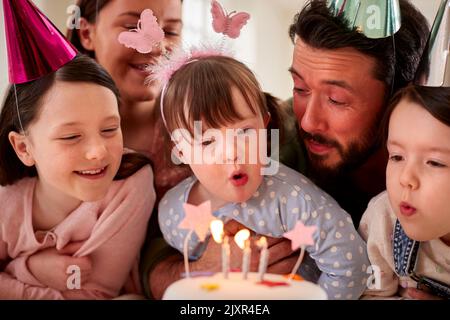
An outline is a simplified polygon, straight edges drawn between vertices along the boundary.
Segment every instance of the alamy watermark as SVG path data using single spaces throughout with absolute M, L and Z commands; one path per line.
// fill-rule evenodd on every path
M 224 131 L 212 128 L 202 131 L 202 121 L 194 121 L 193 137 L 189 129 L 177 129 L 172 132 L 171 137 L 175 145 L 171 153 L 172 161 L 176 164 L 182 163 L 199 165 L 222 164 L 262 164 L 261 175 L 274 175 L 278 172 L 279 166 L 279 129 L 270 129 L 270 149 L 267 142 L 269 130 L 265 129 L 225 129 Z M 270 156 L 267 155 L 270 150 Z
M 372 30 L 381 30 L 383 27 L 383 23 L 384 19 L 382 14 L 383 10 L 379 5 L 373 4 L 367 7 L 365 12 L 367 16 L 366 21 L 366 25 L 367 29 Z M 80 6 L 73 4 L 68 6 L 66 10 L 67 15 L 69 15 L 67 19 L 66 26 L 69 30 L 80 29 L 80 25 L 81 11 Z
M 77 290 L 81 289 L 81 270 L 79 266 L 75 265 L 69 265 L 65 273 L 69 275 L 66 281 L 66 286 L 68 290 Z
M 68 30 L 80 29 L 80 25 L 81 11 L 80 7 L 76 5 L 71 5 L 67 7 L 66 12 L 69 16 L 66 22 L 66 26 Z
M 381 288 L 381 270 L 379 266 L 375 265 L 371 265 L 367 268 L 366 273 L 370 275 L 369 276 L 367 280 L 367 288 L 370 290 L 380 290 Z

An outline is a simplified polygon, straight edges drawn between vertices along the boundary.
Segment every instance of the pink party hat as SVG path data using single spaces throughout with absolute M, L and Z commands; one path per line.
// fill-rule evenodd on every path
M 16 84 L 24 83 L 34 80 L 57 70 L 62 66 L 73 59 L 78 54 L 76 50 L 50 21 L 31 1 L 25 0 L 3 0 L 4 20 L 7 45 L 9 68 L 9 79 L 11 83 Z

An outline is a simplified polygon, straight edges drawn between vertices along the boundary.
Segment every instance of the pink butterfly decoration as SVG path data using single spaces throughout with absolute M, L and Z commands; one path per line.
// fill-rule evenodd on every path
M 156 18 L 153 14 L 152 10 L 146 8 L 141 14 L 140 19 L 138 23 L 137 28 L 129 31 L 125 31 L 119 34 L 118 41 L 124 45 L 128 48 L 132 48 L 136 50 L 140 53 L 146 54 L 151 52 L 153 47 L 159 43 L 164 39 L 164 32 L 158 24 Z
M 239 37 L 241 29 L 247 22 L 250 18 L 249 14 L 245 12 L 241 12 L 235 13 L 235 11 L 228 14 L 223 8 L 218 1 L 212 0 L 212 4 L 211 11 L 213 19 L 212 25 L 215 32 L 222 33 L 227 36 L 234 39 Z

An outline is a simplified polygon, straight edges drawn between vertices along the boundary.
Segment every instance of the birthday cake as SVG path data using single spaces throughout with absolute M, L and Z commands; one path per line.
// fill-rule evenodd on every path
M 241 272 L 231 272 L 226 280 L 222 273 L 216 273 L 209 276 L 204 276 L 185 278 L 174 283 L 168 287 L 163 296 L 163 300 L 326 300 L 327 296 L 324 290 L 317 285 L 308 281 L 302 280 L 294 280 L 289 281 L 287 277 L 280 275 L 266 273 L 264 276 L 264 281 L 260 281 L 257 273 L 249 273 L 248 277 L 245 281 Z

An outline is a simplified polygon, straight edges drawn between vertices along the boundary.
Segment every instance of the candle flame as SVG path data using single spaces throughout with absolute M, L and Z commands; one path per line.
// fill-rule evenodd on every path
M 267 242 L 266 237 L 262 236 L 256 243 L 257 246 L 261 248 L 267 247 Z
M 210 223 L 210 227 L 213 238 L 216 243 L 221 243 L 223 238 L 224 233 L 223 230 L 223 223 L 221 220 L 215 219 Z
M 245 245 L 245 241 L 250 238 L 250 231 L 247 229 L 242 229 L 235 235 L 234 240 L 238 246 L 242 249 L 244 249 Z

